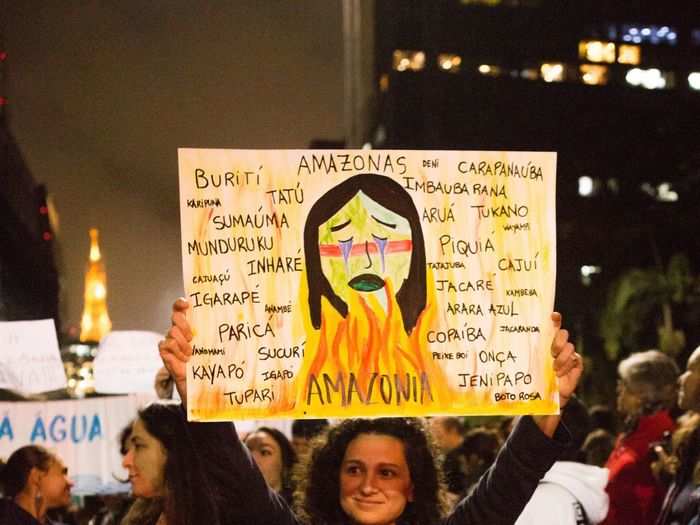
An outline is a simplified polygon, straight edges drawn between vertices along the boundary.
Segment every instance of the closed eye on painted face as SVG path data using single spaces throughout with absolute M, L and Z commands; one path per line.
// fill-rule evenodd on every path
M 391 525 L 401 516 L 409 502 L 413 501 L 413 487 L 409 469 L 405 456 L 403 443 L 395 437 L 379 434 L 359 434 L 347 447 L 340 469 L 340 501 L 342 509 L 355 523 L 362 525 Z
M 410 224 L 407 219 L 389 210 L 370 198 L 360 191 L 328 220 L 319 226 L 319 248 L 322 270 L 331 285 L 333 291 L 347 303 L 350 290 L 361 292 L 372 292 L 383 288 L 387 280 L 391 281 L 395 293 L 397 293 L 409 273 L 412 249 L 412 238 Z

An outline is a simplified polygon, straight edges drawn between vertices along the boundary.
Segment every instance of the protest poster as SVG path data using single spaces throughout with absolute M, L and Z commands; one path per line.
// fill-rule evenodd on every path
M 129 492 L 130 484 L 118 481 L 127 479 L 127 472 L 121 465 L 121 456 L 119 450 L 119 436 L 122 429 L 130 423 L 136 415 L 137 410 L 153 399 L 154 395 L 146 396 L 124 396 L 104 397 L 80 400 L 0 402 L 0 457 L 7 459 L 14 451 L 25 445 L 40 445 L 57 454 L 68 468 L 68 474 L 75 485 L 73 491 L 74 495 L 104 493 Z
M 60 356 L 60 352 L 53 319 L 14 321 L 0 321 L 0 388 L 15 390 L 24 394 L 36 394 L 65 388 L 67 384 L 65 373 Z
M 158 350 L 158 344 L 162 337 L 159 333 L 144 331 L 112 331 L 101 339 L 97 354 L 93 363 L 95 382 L 95 391 L 99 393 L 114 394 L 143 393 L 153 393 L 156 373 L 163 366 Z
M 188 417 L 193 420 L 372 416 L 389 415 L 557 413 L 559 400 L 549 352 L 553 331 L 549 315 L 553 307 L 556 264 L 555 184 L 556 154 L 545 152 L 356 150 L 245 150 L 179 149 L 179 166 L 184 289 L 192 306 L 188 314 L 194 330 L 193 356 L 188 365 Z

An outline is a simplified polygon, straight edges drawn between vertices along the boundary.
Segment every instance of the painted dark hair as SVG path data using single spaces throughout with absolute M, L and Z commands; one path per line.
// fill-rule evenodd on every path
M 167 454 L 163 477 L 166 488 L 166 495 L 163 499 L 163 509 L 168 525 L 188 525 L 206 517 L 207 523 L 215 524 L 219 523 L 217 512 L 216 496 L 208 476 L 203 471 L 200 457 L 188 428 L 180 405 L 159 403 L 153 403 L 138 412 L 138 417 L 143 423 L 147 431 L 161 443 Z
M 43 447 L 36 445 L 28 445 L 15 450 L 10 456 L 5 464 L 0 471 L 0 484 L 6 497 L 13 498 L 23 491 L 27 483 L 32 468 L 36 468 L 42 471 L 47 471 L 56 457 Z
M 437 455 L 421 420 L 410 418 L 379 418 L 375 419 L 347 419 L 329 430 L 325 436 L 319 437 L 317 445 L 306 459 L 306 464 L 300 464 L 297 473 L 296 510 L 303 522 L 311 525 L 342 524 L 350 523 L 350 519 L 344 512 L 340 503 L 340 471 L 343 458 L 350 443 L 361 434 L 384 435 L 394 437 L 403 443 L 405 456 L 413 485 L 414 502 L 409 502 L 397 522 L 408 525 L 429 525 L 438 523 L 446 508 L 443 501 L 443 488 L 440 479 Z
M 334 291 L 322 271 L 320 254 L 318 244 L 318 228 L 336 213 L 360 191 L 379 204 L 407 219 L 410 225 L 412 238 L 412 248 L 409 272 L 406 280 L 402 283 L 393 283 L 397 288 L 396 298 L 402 314 L 404 328 L 407 333 L 411 332 L 426 304 L 426 268 L 424 241 L 418 213 L 411 197 L 401 185 L 389 177 L 371 173 L 366 173 L 351 177 L 325 193 L 312 207 L 307 217 L 304 232 L 304 244 L 309 300 L 310 318 L 315 329 L 321 328 L 321 299 L 324 295 L 337 311 L 345 317 L 348 312 L 348 306 Z

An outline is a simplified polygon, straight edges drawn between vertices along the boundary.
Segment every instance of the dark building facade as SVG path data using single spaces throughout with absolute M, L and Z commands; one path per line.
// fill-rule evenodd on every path
M 45 188 L 35 182 L 8 127 L 7 116 L 9 101 L 4 98 L 4 82 L 0 81 L 0 186 L 0 320 L 22 320 L 54 318 L 58 327 L 58 306 L 59 284 L 53 249 L 54 240 L 49 221 L 49 211 Z M 2 48 L 2 35 L 0 35 L 0 79 L 4 78 L 8 57 Z
M 557 179 L 558 263 L 556 305 L 568 318 L 568 326 L 599 350 L 598 317 L 611 283 L 624 271 L 636 266 L 665 265 L 674 253 L 685 253 L 700 272 L 700 215 L 697 204 L 700 200 L 700 99 L 695 72 L 700 72 L 700 19 L 697 2 L 564 2 L 540 0 L 419 0 L 412 2 L 376 1 L 377 80 L 380 86 L 379 119 L 374 142 L 379 148 L 558 151 Z M 700 343 L 698 327 L 688 320 L 688 343 Z

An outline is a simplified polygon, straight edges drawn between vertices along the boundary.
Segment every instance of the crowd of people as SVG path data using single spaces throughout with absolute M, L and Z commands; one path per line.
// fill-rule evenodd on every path
M 183 404 L 188 399 L 184 368 L 191 354 L 191 331 L 186 318 L 187 302 L 179 300 L 174 303 L 171 328 L 159 348 L 165 368 L 157 377 L 156 390 L 165 397 L 175 388 L 183 402 L 155 402 L 142 409 L 120 435 L 120 448 L 132 493 L 102 497 L 91 513 L 78 518 L 62 512 L 70 502 L 71 479 L 61 458 L 39 446 L 26 446 L 14 451 L 0 470 L 0 525 L 43 525 L 58 522 L 94 525 L 286 524 L 291 525 L 433 525 L 517 524 L 700 525 L 700 347 L 692 353 L 682 374 L 673 358 L 655 350 L 633 353 L 619 363 L 617 409 L 601 406 L 587 407 L 573 394 L 582 372 L 582 361 L 569 341 L 558 314 L 551 316 L 556 329 L 552 349 L 562 408 L 562 415 L 495 419 L 493 425 L 469 426 L 467 417 L 346 419 L 331 425 L 327 420 L 300 420 L 293 422 L 291 438 L 267 425 L 240 436 L 233 423 L 188 423 Z

